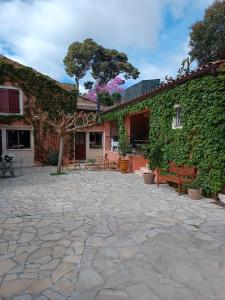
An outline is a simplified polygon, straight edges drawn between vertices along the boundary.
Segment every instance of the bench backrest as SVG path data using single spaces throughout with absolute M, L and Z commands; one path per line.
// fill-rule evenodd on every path
M 169 171 L 170 173 L 174 173 L 180 176 L 184 177 L 188 177 L 195 178 L 197 173 L 197 168 L 193 167 L 188 165 L 178 166 L 173 162 L 171 162 L 169 167 Z

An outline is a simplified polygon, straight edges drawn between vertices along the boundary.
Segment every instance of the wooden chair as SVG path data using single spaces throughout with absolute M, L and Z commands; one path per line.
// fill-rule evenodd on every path
M 63 160 L 62 170 L 66 170 L 65 169 L 68 171 L 70 166 L 73 165 L 73 160 L 65 160 L 67 159 Z
M 73 165 L 74 165 L 74 169 L 77 170 L 77 169 L 81 170 L 81 165 L 79 160 L 74 160 Z

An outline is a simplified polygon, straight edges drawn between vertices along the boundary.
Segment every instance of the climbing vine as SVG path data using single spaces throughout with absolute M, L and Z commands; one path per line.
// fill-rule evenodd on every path
M 59 83 L 49 77 L 37 72 L 31 68 L 20 65 L 14 65 L 3 58 L 0 58 L 0 84 L 7 82 L 14 84 L 20 88 L 27 97 L 28 101 L 24 110 L 26 116 L 29 116 L 29 102 L 33 96 L 36 100 L 36 104 L 44 111 L 48 112 L 50 118 L 56 120 L 59 116 L 59 114 L 62 110 L 66 113 L 73 113 L 76 109 L 77 92 L 75 88 L 74 90 L 68 91 L 61 87 Z M 5 116 L 3 121 L 7 121 L 18 119 L 22 117 L 17 116 L 9 117 Z
M 33 126 L 34 130 L 35 156 L 38 161 L 45 162 L 47 158 L 49 149 L 48 150 L 49 144 L 53 144 L 57 149 L 57 143 L 55 143 L 55 138 L 51 128 L 47 125 L 31 119 L 30 107 L 35 100 L 35 106 L 43 111 L 48 113 L 50 119 L 55 121 L 61 117 L 60 113 L 63 112 L 67 114 L 76 112 L 77 91 L 75 88 L 68 91 L 60 85 L 60 83 L 28 67 L 23 66 L 7 59 L 3 57 L 0 57 L 0 85 L 9 82 L 22 90 L 27 100 L 24 106 L 24 115 L 0 115 L 0 122 L 6 124 L 11 124 L 17 120 L 24 120 Z
M 225 80 L 225 70 L 223 69 L 216 75 L 209 75 L 191 80 L 183 84 L 164 91 L 144 101 L 102 115 L 102 121 L 119 120 L 128 114 L 141 111 L 145 109 L 150 109 L 150 118 L 149 147 L 153 152 L 159 145 L 162 153 L 162 158 L 159 167 L 166 168 L 169 161 L 175 161 L 178 165 L 187 164 L 198 167 L 198 179 L 206 195 L 212 195 L 221 191 L 225 184 Z M 183 125 L 182 129 L 172 129 L 172 122 L 174 114 L 174 105 L 179 104 L 182 108 L 182 121 Z

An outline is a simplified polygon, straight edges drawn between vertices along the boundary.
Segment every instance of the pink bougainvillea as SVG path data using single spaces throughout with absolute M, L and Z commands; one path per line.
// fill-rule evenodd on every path
M 123 80 L 118 76 L 117 76 L 106 84 L 105 85 L 101 85 L 97 84 L 86 94 L 84 95 L 88 98 L 92 100 L 97 100 L 97 95 L 100 93 L 107 92 L 110 94 L 118 93 L 122 93 L 124 90 L 124 88 L 120 85 L 124 84 L 124 80 Z

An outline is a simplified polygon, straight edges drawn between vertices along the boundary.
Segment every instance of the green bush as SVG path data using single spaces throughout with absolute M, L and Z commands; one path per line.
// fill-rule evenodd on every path
M 59 155 L 58 151 L 51 149 L 49 149 L 47 156 L 46 165 L 50 165 L 55 166 L 58 164 L 58 153 Z

